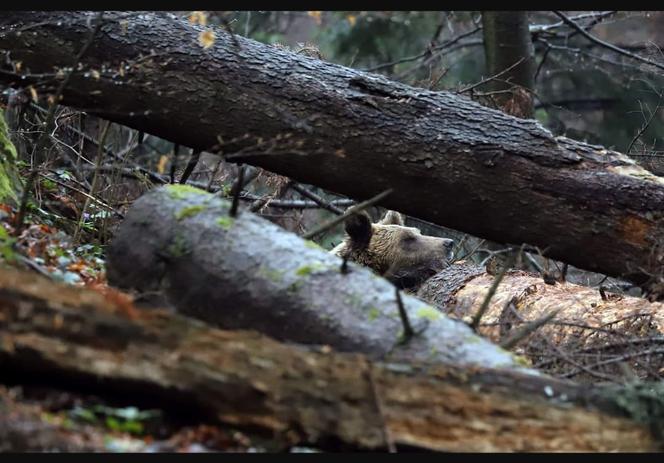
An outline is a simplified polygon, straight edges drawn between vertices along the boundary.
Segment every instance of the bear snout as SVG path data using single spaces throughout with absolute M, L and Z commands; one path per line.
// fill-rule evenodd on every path
M 446 255 L 448 259 L 451 259 L 453 256 L 454 240 L 445 238 L 442 239 L 443 243 L 443 247 L 444 247 L 446 251 Z

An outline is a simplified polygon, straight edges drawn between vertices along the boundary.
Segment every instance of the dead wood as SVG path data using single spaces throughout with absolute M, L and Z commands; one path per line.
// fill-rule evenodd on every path
M 528 324 L 557 311 L 555 317 L 532 332 L 521 340 L 514 350 L 530 358 L 535 366 L 552 375 L 590 380 L 623 380 L 626 365 L 628 371 L 641 378 L 660 379 L 664 377 L 664 304 L 619 294 L 603 293 L 599 289 L 562 282 L 547 284 L 541 276 L 521 271 L 510 271 L 505 274 L 482 317 L 479 332 L 500 344 Z M 471 320 L 486 300 L 495 278 L 480 267 L 459 263 L 446 268 L 423 284 L 416 295 L 421 298 L 444 309 L 446 313 L 456 318 Z
M 502 370 L 441 365 L 412 365 L 366 361 L 365 356 L 283 344 L 252 332 L 218 330 L 191 319 L 160 310 L 139 310 L 112 291 L 105 296 L 95 291 L 53 283 L 40 276 L 0 268 L 0 371 L 15 378 L 40 378 L 46 383 L 122 394 L 129 400 L 149 399 L 167 408 L 179 405 L 223 423 L 263 430 L 288 443 L 311 443 L 327 449 L 352 448 L 385 449 L 386 430 L 395 445 L 457 451 L 645 451 L 658 449 L 657 441 L 647 424 L 661 423 L 661 416 L 652 415 L 644 422 L 653 403 L 642 401 L 643 392 L 581 387 L 570 382 Z M 0 414 L 0 429 L 7 429 L 10 416 Z

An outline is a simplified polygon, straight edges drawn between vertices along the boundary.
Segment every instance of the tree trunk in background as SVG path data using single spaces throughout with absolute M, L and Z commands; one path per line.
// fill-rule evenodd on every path
M 528 11 L 482 11 L 483 39 L 486 64 L 486 77 L 500 75 L 485 86 L 491 92 L 498 92 L 491 96 L 492 101 L 507 114 L 526 119 L 533 117 L 534 109 L 532 94 L 526 91 L 534 89 L 534 78 L 535 66 L 534 49 L 528 27 Z M 504 266 L 516 256 L 516 252 L 503 252 L 494 256 L 500 266 Z M 505 248 L 504 244 L 489 241 L 485 244 L 488 249 L 496 251 Z M 525 269 L 529 268 L 527 262 L 514 262 L 515 267 Z M 523 61 L 508 71 L 504 72 L 522 59 Z
M 481 320 L 480 333 L 497 343 L 504 342 L 527 324 L 558 310 L 556 317 L 526 337 L 517 345 L 516 352 L 526 356 L 542 371 L 558 376 L 566 376 L 588 380 L 619 380 L 625 373 L 622 363 L 629 361 L 630 370 L 641 378 L 661 380 L 664 376 L 664 304 L 647 302 L 640 298 L 603 293 L 595 289 L 568 283 L 545 284 L 542 277 L 520 271 L 510 271 L 504 276 L 490 302 L 487 310 Z M 454 263 L 420 286 L 417 296 L 441 308 L 451 316 L 471 321 L 486 298 L 495 277 L 488 274 L 480 267 Z
M 528 11 L 483 11 L 482 18 L 487 77 L 495 76 L 516 64 L 519 60 L 523 61 L 487 84 L 491 91 L 502 92 L 494 95 L 495 100 L 503 111 L 514 116 L 524 118 L 533 118 L 533 95 L 526 90 L 534 90 L 535 56 L 529 28 Z
M 162 13 L 111 14 L 87 53 L 82 71 L 74 73 L 62 103 L 196 149 L 235 153 L 228 160 L 253 164 L 292 178 L 358 199 L 370 197 L 389 188 L 396 190 L 381 205 L 413 216 L 497 242 L 538 245 L 547 256 L 585 269 L 631 280 L 652 290 L 655 297 L 664 294 L 664 180 L 640 168 L 625 155 L 551 134 L 534 120 L 517 119 L 449 92 L 431 92 L 235 36 L 217 27 L 215 45 L 204 50 L 197 42 L 203 27 L 190 25 L 186 19 Z M 31 79 L 1 71 L 0 81 L 24 84 L 45 79 L 78 51 L 96 14 L 81 12 L 9 12 L 0 16 L 0 49 L 9 51 L 12 59 L 23 61 L 23 71 L 47 74 Z
M 441 365 L 418 366 L 399 363 L 371 363 L 363 356 L 283 344 L 255 333 L 222 331 L 165 311 L 139 310 L 115 293 L 104 296 L 95 291 L 51 282 L 37 275 L 0 268 L 0 369 L 4 378 L 42 380 L 44 384 L 102 395 L 120 393 L 132 399 L 132 405 L 185 411 L 188 417 L 200 417 L 203 422 L 223 423 L 244 429 L 261 430 L 286 445 L 313 444 L 323 449 L 385 449 L 389 443 L 446 451 L 654 451 L 658 449 L 657 433 L 661 433 L 661 418 L 651 411 L 646 389 L 584 387 L 569 382 L 499 370 Z M 0 399 L 0 437 L 25 439 L 25 433 L 5 422 L 22 418 L 3 413 Z M 47 436 L 34 436 L 28 448 L 36 451 Z

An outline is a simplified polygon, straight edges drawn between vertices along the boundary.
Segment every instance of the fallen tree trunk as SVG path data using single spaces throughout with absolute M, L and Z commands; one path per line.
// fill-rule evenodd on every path
M 540 276 L 520 271 L 509 271 L 503 277 L 490 301 L 479 326 L 480 332 L 498 344 L 505 342 L 528 325 L 556 311 L 553 319 L 522 338 L 517 351 L 532 360 L 536 367 L 556 376 L 582 378 L 588 380 L 615 380 L 626 374 L 622 364 L 629 364 L 629 370 L 642 378 L 664 379 L 664 304 L 648 302 L 640 298 L 601 292 L 596 289 L 569 283 L 546 284 Z M 494 282 L 495 277 L 486 273 L 482 267 L 454 263 L 425 282 L 417 292 L 417 296 L 441 308 L 452 317 L 468 320 L 473 319 L 486 299 Z
M 533 120 L 519 120 L 448 92 L 433 92 L 396 83 L 380 77 L 282 50 L 215 29 L 215 45 L 205 50 L 196 43 L 202 28 L 169 14 L 145 13 L 141 14 L 109 14 L 86 55 L 81 70 L 75 67 L 63 103 L 197 149 L 223 151 L 229 160 L 247 162 L 293 178 L 357 198 L 365 198 L 391 187 L 398 191 L 385 201 L 385 206 L 449 227 L 498 242 L 527 243 L 543 248 L 548 256 L 585 269 L 628 279 L 652 290 L 655 297 L 663 293 L 662 266 L 664 259 L 664 180 L 641 168 L 623 154 L 553 135 Z M 69 65 L 89 33 L 94 12 L 8 12 L 0 18 L 0 48 L 22 62 L 21 73 L 2 71 L 0 77 L 4 83 L 59 81 L 53 69 Z
M 242 212 L 235 218 L 229 216 L 229 202 L 192 187 L 171 185 L 149 191 L 132 204 L 108 249 L 107 272 L 109 283 L 118 287 L 161 296 L 159 303 L 174 307 L 179 311 L 226 329 L 249 329 L 258 331 L 280 340 L 305 344 L 328 345 L 336 350 L 365 353 L 372 359 L 414 360 L 522 369 L 522 365 L 507 352 L 478 336 L 465 324 L 448 318 L 432 307 L 411 296 L 401 295 L 403 307 L 416 334 L 406 342 L 394 286 L 368 269 L 348 262 L 348 273 L 341 272 L 342 259 L 307 241 L 249 212 Z
M 282 344 L 255 333 L 222 331 L 162 310 L 137 310 L 122 297 L 50 282 L 40 276 L 0 268 L 0 368 L 4 378 L 25 379 L 104 394 L 121 394 L 133 405 L 140 401 L 172 410 L 176 406 L 223 423 L 267 431 L 291 445 L 303 442 L 329 449 L 349 448 L 384 449 L 388 443 L 440 450 L 467 451 L 646 451 L 659 449 L 656 431 L 661 433 L 661 418 L 647 398 L 648 388 L 628 390 L 589 388 L 563 381 L 506 371 L 441 365 L 425 367 L 415 365 L 370 363 L 362 356 Z M 0 422 L 11 418 L 0 414 Z

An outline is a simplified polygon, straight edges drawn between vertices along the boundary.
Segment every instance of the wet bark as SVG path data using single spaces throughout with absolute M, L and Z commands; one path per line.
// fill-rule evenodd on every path
M 481 319 L 480 332 L 498 344 L 504 342 L 527 325 L 555 311 L 557 315 L 549 322 L 522 338 L 515 350 L 526 357 L 541 370 L 553 375 L 594 381 L 619 380 L 627 374 L 660 381 L 664 374 L 664 304 L 647 302 L 641 298 L 627 296 L 565 282 L 545 283 L 541 276 L 521 271 L 509 271 L 504 276 L 490 302 L 487 310 Z M 471 321 L 483 303 L 495 279 L 480 267 L 463 264 L 455 264 L 443 270 L 420 287 L 417 296 L 441 308 L 452 317 Z
M 40 380 L 50 385 L 67 386 L 100 394 L 121 394 L 135 403 L 150 399 L 150 406 L 179 407 L 219 422 L 264 431 L 290 444 L 308 443 L 332 450 L 343 448 L 385 449 L 388 443 L 438 450 L 469 451 L 641 451 L 656 450 L 659 444 L 647 424 L 629 417 L 621 403 L 640 404 L 640 396 L 622 391 L 577 386 L 573 383 L 500 370 L 442 365 L 419 366 L 394 363 L 372 363 L 362 356 L 282 344 L 256 333 L 223 331 L 162 310 L 140 310 L 119 296 L 53 283 L 40 276 L 0 268 L 0 367 L 4 378 Z M 6 416 L 0 415 L 0 436 L 14 435 Z
M 533 120 L 516 119 L 449 92 L 433 92 L 396 83 L 377 75 L 364 73 L 259 43 L 215 28 L 216 40 L 212 47 L 204 50 L 196 40 L 203 29 L 166 13 L 111 14 L 87 53 L 81 71 L 75 71 L 62 103 L 200 150 L 222 150 L 230 160 L 248 163 L 361 200 L 392 187 L 396 190 L 382 205 L 445 226 L 501 243 L 528 243 L 541 248 L 548 256 L 583 269 L 629 279 L 661 295 L 664 254 L 664 180 L 645 171 L 623 154 L 553 135 Z M 89 32 L 87 21 L 95 18 L 92 12 L 5 13 L 0 19 L 0 49 L 11 52 L 11 59 L 22 61 L 22 76 L 3 71 L 0 75 L 3 83 L 58 82 L 53 69 L 69 61 Z M 21 79 L 30 73 L 44 73 L 37 77 Z M 49 93 L 43 84 L 40 93 Z

